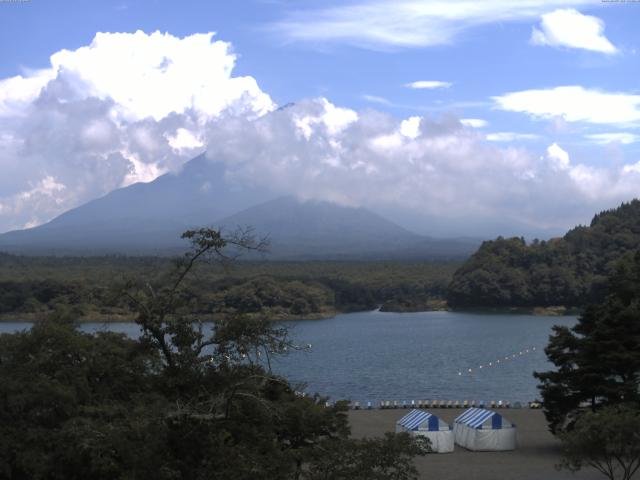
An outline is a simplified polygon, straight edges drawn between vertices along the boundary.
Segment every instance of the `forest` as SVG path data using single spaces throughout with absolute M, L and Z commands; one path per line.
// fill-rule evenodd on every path
M 460 264 L 455 262 L 271 262 L 237 261 L 231 266 L 219 262 L 198 265 L 188 283 L 192 297 L 187 308 L 190 313 L 202 317 L 226 314 L 264 315 L 273 320 L 296 318 L 323 318 L 341 312 L 369 310 L 380 307 L 383 311 L 416 311 L 444 308 L 447 285 Z M 114 256 L 86 257 L 35 257 L 0 254 L 0 320 L 40 320 L 56 312 L 72 311 L 75 317 L 85 321 L 107 321 L 132 320 L 133 314 L 122 292 L 125 285 L 139 283 L 146 278 L 162 279 L 173 269 L 174 259 L 160 257 L 136 257 Z
M 575 310 L 602 300 L 606 293 L 606 281 L 625 254 L 636 251 L 640 243 L 640 201 L 634 200 L 619 207 L 595 215 L 589 226 L 577 226 L 560 238 L 527 242 L 524 238 L 501 238 L 486 242 L 464 263 L 452 261 L 310 261 L 298 262 L 239 260 L 230 265 L 224 262 L 199 264 L 189 282 L 189 291 L 194 293 L 185 311 L 203 318 L 235 314 L 263 315 L 272 320 L 324 318 L 338 313 L 376 309 L 399 312 L 451 309 L 561 307 Z M 40 320 L 52 314 L 70 311 L 82 321 L 116 321 L 133 319 L 131 307 L 122 294 L 124 287 L 151 278 L 162 280 L 172 269 L 176 259 L 165 257 L 96 256 L 90 257 L 22 256 L 0 253 L 0 320 Z
M 589 226 L 577 226 L 562 237 L 544 241 L 535 240 L 529 243 L 522 238 L 498 238 L 493 241 L 484 242 L 476 253 L 456 272 L 447 290 L 447 301 L 451 308 L 498 307 L 546 307 L 553 306 L 580 307 L 601 301 L 606 293 L 606 278 L 612 274 L 618 261 L 630 252 L 636 251 L 640 245 L 640 201 L 634 200 L 618 207 L 595 215 Z

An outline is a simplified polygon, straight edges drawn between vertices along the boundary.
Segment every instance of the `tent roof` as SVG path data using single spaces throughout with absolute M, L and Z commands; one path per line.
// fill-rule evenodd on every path
M 431 417 L 439 421 L 438 417 L 428 412 L 413 409 L 406 415 L 396 422 L 408 430 L 414 430 L 419 428 L 419 426 L 425 422 L 428 422 Z
M 456 423 L 460 423 L 472 428 L 480 428 L 488 419 L 492 419 L 492 424 L 496 426 L 502 426 L 502 416 L 497 412 L 490 410 L 478 408 L 470 408 L 464 412 L 453 421 Z

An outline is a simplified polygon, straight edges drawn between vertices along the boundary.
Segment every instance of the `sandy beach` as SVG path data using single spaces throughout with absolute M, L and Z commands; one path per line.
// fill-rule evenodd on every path
M 603 475 L 594 469 L 584 469 L 576 474 L 565 470 L 559 471 L 554 467 L 560 461 L 559 443 L 548 431 L 542 411 L 526 409 L 502 409 L 498 411 L 517 425 L 518 448 L 514 451 L 504 452 L 470 452 L 456 444 L 454 453 L 446 454 L 431 454 L 415 460 L 422 479 L 451 480 L 455 479 L 474 480 L 493 480 L 497 479 L 518 480 L 588 480 L 605 479 Z M 379 436 L 394 431 L 396 421 L 406 414 L 408 410 L 398 409 L 396 410 L 358 410 L 350 411 L 349 416 L 353 437 Z M 449 423 L 463 411 L 460 409 L 435 409 L 430 411 Z M 640 478 L 640 474 L 633 477 Z

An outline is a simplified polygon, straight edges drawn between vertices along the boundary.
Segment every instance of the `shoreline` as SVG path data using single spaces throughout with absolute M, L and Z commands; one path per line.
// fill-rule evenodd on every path
M 550 307 L 512 307 L 453 309 L 440 305 L 436 308 L 424 310 L 402 309 L 394 310 L 384 310 L 381 305 L 371 310 L 356 310 L 344 311 L 334 310 L 318 312 L 304 316 L 298 316 L 286 314 L 273 315 L 269 320 L 275 322 L 300 321 L 312 321 L 330 319 L 339 315 L 371 312 L 404 314 L 405 313 L 423 313 L 442 312 L 463 313 L 482 315 L 510 315 L 549 316 L 580 316 L 581 310 L 575 307 L 554 306 Z M 135 314 L 105 314 L 80 317 L 76 322 L 81 324 L 92 323 L 135 323 Z M 26 313 L 22 314 L 14 313 L 0 314 L 0 323 L 36 323 L 48 320 L 51 313 L 43 314 Z M 218 314 L 193 315 L 194 319 L 198 318 L 206 322 L 211 322 Z M 247 314 L 253 317 L 260 314 Z

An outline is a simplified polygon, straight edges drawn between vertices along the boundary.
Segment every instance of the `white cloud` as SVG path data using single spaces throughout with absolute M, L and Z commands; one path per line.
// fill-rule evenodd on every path
M 464 118 L 466 119 L 461 119 L 460 121 L 463 125 L 474 128 L 482 128 L 488 126 L 489 122 L 483 119 L 471 118 Z
M 640 142 L 640 135 L 627 132 L 613 132 L 609 133 L 590 134 L 584 136 L 594 143 L 601 144 L 617 143 L 624 144 L 630 144 Z
M 171 147 L 178 152 L 188 150 L 198 149 L 204 145 L 197 134 L 184 128 L 178 128 L 174 135 L 165 135 Z
M 453 84 L 445 81 L 427 80 L 421 80 L 405 84 L 406 87 L 414 89 L 435 89 L 448 88 Z
M 559 170 L 567 170 L 570 166 L 570 160 L 568 152 L 561 148 L 557 143 L 553 143 L 547 148 L 546 155 L 547 159 L 551 162 L 552 168 Z
M 116 112 L 134 120 L 150 117 L 159 120 L 172 113 L 183 113 L 189 108 L 205 116 L 214 116 L 240 102 L 241 108 L 249 107 L 257 115 L 273 109 L 273 104 L 268 96 L 261 91 L 252 77 L 230 77 L 237 57 L 230 52 L 230 44 L 220 41 L 212 41 L 213 33 L 191 35 L 181 39 L 165 33 L 155 32 L 148 35 L 140 30 L 133 34 L 123 33 L 97 33 L 91 45 L 73 51 L 63 50 L 51 56 L 52 70 L 74 77 L 81 85 L 76 94 L 104 99 L 111 98 L 117 106 Z
M 581 86 L 561 86 L 549 89 L 537 89 L 514 92 L 494 97 L 495 107 L 503 110 L 526 113 L 535 118 L 550 119 L 561 117 L 568 122 L 584 122 L 598 124 L 622 124 L 640 121 L 640 95 L 617 92 L 609 92 L 592 89 L 587 89 Z
M 370 0 L 319 9 L 299 9 L 272 25 L 271 29 L 293 42 L 343 43 L 365 48 L 382 49 L 421 47 L 450 44 L 463 32 L 470 28 L 495 23 L 521 20 L 538 17 L 553 8 L 590 4 L 591 0 L 520 0 L 516 2 L 509 0 L 464 0 L 453 2 L 445 0 L 401 0 L 391 3 L 378 0 Z
M 56 181 L 56 179 L 49 175 L 42 179 L 28 191 L 24 191 L 19 194 L 19 198 L 26 200 L 39 195 L 47 197 L 52 197 L 56 202 L 55 193 L 62 191 L 66 188 L 66 186 Z
M 604 36 L 604 22 L 596 17 L 582 14 L 574 9 L 559 9 L 543 15 L 539 28 L 533 27 L 531 38 L 531 43 L 535 45 L 583 49 L 608 54 L 618 53 L 617 48 Z
M 33 75 L 28 77 L 18 76 L 11 77 L 0 81 L 0 116 L 18 115 L 22 114 L 24 110 L 38 95 L 42 89 L 55 75 L 52 70 L 35 71 Z
M 483 133 L 467 127 L 481 126 L 480 119 L 462 119 L 446 114 L 440 117 L 411 117 L 402 121 L 376 110 L 357 111 L 335 105 L 326 99 L 305 100 L 276 111 L 268 95 L 256 89 L 255 79 L 231 75 L 235 60 L 228 45 L 206 36 L 180 38 L 139 34 L 104 35 L 76 55 L 72 51 L 57 56 L 56 64 L 69 66 L 40 71 L 10 82 L 0 81 L 2 105 L 0 116 L 0 230 L 42 223 L 57 214 L 133 181 L 149 181 L 163 172 L 175 169 L 206 147 L 209 157 L 225 162 L 230 180 L 267 187 L 278 193 L 371 207 L 390 212 L 413 212 L 421 218 L 446 219 L 464 226 L 467 234 L 493 222 L 522 222 L 538 226 L 568 226 L 599 209 L 640 194 L 640 168 L 637 163 L 599 169 L 582 163 L 556 145 L 542 152 L 489 143 Z M 542 118 L 564 117 L 566 121 L 614 120 L 628 122 L 637 120 L 640 98 L 624 94 L 609 94 L 572 87 L 583 94 L 572 101 L 580 103 L 602 94 L 603 100 L 588 107 L 562 102 L 562 91 L 544 91 L 534 99 L 505 96 L 504 107 Z M 144 55 L 154 60 L 146 63 L 149 91 L 158 91 L 173 84 L 196 91 L 194 97 L 178 94 L 151 104 L 136 84 L 144 74 L 143 66 L 128 72 L 118 68 L 117 57 Z M 493 132 L 487 137 L 494 141 L 522 141 L 540 138 L 529 133 Z M 112 65 L 112 72 L 129 77 L 131 89 L 118 80 L 97 78 L 106 72 L 90 53 Z M 201 67 L 181 57 L 199 51 Z M 612 107 L 614 113 L 592 112 L 593 105 Z M 197 80 L 169 69 L 180 64 Z
M 490 133 L 485 136 L 486 140 L 493 142 L 507 142 L 538 140 L 540 136 L 536 134 L 527 133 L 507 132 L 496 132 Z
M 202 140 L 208 123 L 216 118 L 238 116 L 257 118 L 275 107 L 269 96 L 261 91 L 253 77 L 232 75 L 236 59 L 229 43 L 214 40 L 213 34 L 198 34 L 180 38 L 158 32 L 147 34 L 140 31 L 134 33 L 98 33 L 90 45 L 72 51 L 62 50 L 51 55 L 51 67 L 0 81 L 0 163 L 2 170 L 0 177 L 0 231 L 43 222 L 64 211 L 121 186 L 140 181 L 150 181 L 163 173 L 177 168 L 202 150 Z M 338 112 L 327 112 L 327 122 L 338 129 L 342 120 Z M 55 185 L 65 186 L 56 190 Z
M 387 99 L 386 98 L 374 95 L 364 94 L 361 98 L 369 102 L 387 106 L 392 106 L 392 102 Z
M 402 121 L 399 128 L 400 133 L 406 137 L 413 139 L 417 138 L 420 134 L 421 117 L 416 116 L 412 116 L 407 119 Z
M 315 110 L 315 116 L 309 112 L 303 116 L 297 116 L 295 119 L 295 124 L 297 128 L 297 132 L 302 134 L 306 139 L 310 138 L 314 130 L 314 126 L 321 125 L 330 134 L 336 134 L 358 119 L 358 115 L 354 110 L 337 107 L 329 102 L 325 99 L 320 99 L 321 104 Z
M 635 164 L 629 165 L 625 165 L 623 168 L 623 173 L 628 174 L 640 174 L 640 161 Z
M 12 225 L 16 228 L 29 228 L 38 224 L 38 210 L 49 208 L 51 204 L 59 206 L 62 202 L 59 195 L 67 187 L 51 175 L 47 175 L 35 182 L 30 182 L 26 189 L 18 192 L 14 196 L 11 202 L 5 203 L 0 202 L 0 215 L 4 215 L 10 217 L 21 217 L 18 223 Z
M 540 154 L 523 148 L 499 147 L 485 140 L 482 134 L 461 124 L 456 117 L 445 115 L 439 118 L 420 117 L 398 120 L 390 115 L 372 110 L 360 112 L 340 129 L 330 130 L 325 123 L 317 120 L 336 107 L 325 99 L 299 101 L 292 107 L 265 115 L 254 121 L 242 119 L 220 120 L 208 130 L 207 154 L 212 160 L 225 161 L 229 177 L 240 183 L 258 183 L 273 189 L 275 194 L 292 194 L 304 199 L 321 199 L 354 206 L 365 206 L 386 212 L 394 218 L 402 216 L 421 219 L 426 231 L 444 222 L 457 223 L 458 232 L 487 232 L 487 225 L 524 223 L 532 226 L 565 228 L 588 219 L 595 211 L 640 194 L 640 172 L 625 167 L 595 168 L 570 159 L 568 152 L 554 143 Z M 301 123 L 307 126 L 302 135 L 299 128 Z

